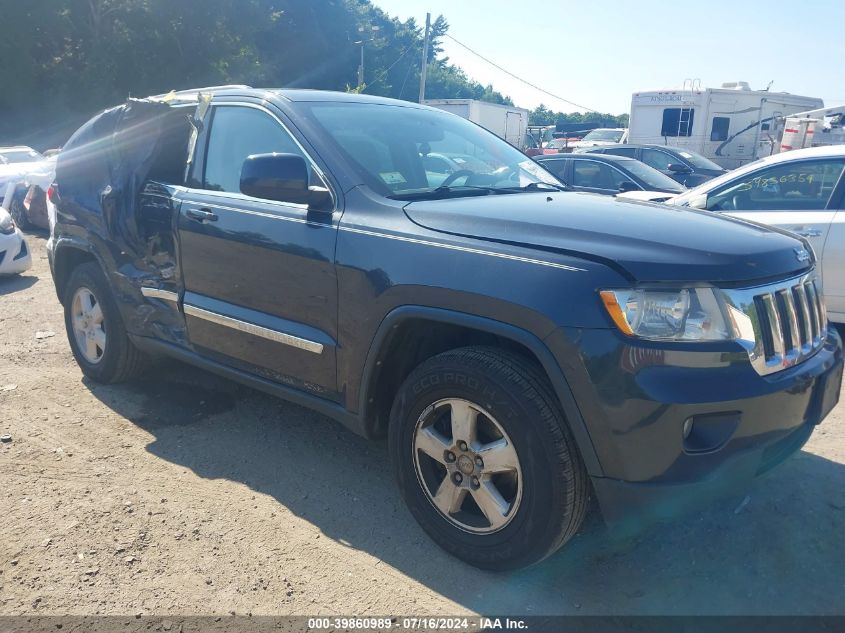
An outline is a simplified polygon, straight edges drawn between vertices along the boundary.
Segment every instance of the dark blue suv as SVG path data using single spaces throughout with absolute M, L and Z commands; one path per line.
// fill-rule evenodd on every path
M 135 100 L 99 114 L 76 132 L 58 158 L 55 189 L 57 221 L 49 243 L 50 262 L 73 354 L 86 376 L 100 382 L 126 381 L 157 356 L 176 358 L 320 411 L 368 438 L 386 435 L 396 480 L 412 514 L 431 537 L 452 554 L 480 568 L 505 569 L 531 564 L 551 554 L 578 531 L 594 493 L 606 520 L 614 522 L 669 515 L 722 490 L 736 491 L 800 447 L 837 401 L 842 371 L 841 340 L 827 324 L 816 265 L 808 245 L 788 233 L 699 211 L 620 201 L 597 195 L 566 192 L 549 172 L 494 135 L 459 117 L 412 103 L 341 93 L 227 87 Z

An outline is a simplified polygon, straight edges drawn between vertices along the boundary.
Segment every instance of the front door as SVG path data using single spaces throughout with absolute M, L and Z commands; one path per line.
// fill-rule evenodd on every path
M 306 205 L 265 200 L 240 193 L 240 173 L 243 162 L 249 155 L 275 152 L 301 154 L 308 163 L 312 184 L 321 184 L 317 167 L 283 124 L 280 115 L 256 103 L 223 103 L 213 105 L 197 144 L 198 159 L 193 168 L 192 187 L 184 195 L 178 223 L 182 268 L 185 288 L 184 306 L 190 343 L 201 354 L 237 368 L 325 398 L 336 399 L 337 282 L 333 263 L 338 213 L 309 212 Z
M 619 194 L 622 183 L 634 182 L 624 174 L 615 168 L 605 163 L 588 159 L 574 158 L 572 162 L 571 186 L 576 190 L 609 195 Z M 643 189 L 637 185 L 635 185 L 636 190 Z
M 834 215 L 824 248 L 822 266 L 825 271 L 824 284 L 825 298 L 830 318 L 838 323 L 845 323 L 845 211 L 840 203 L 840 208 Z M 845 188 L 845 180 L 839 187 Z

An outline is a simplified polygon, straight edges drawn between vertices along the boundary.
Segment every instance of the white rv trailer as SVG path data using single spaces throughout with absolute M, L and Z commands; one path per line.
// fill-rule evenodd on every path
M 723 83 L 720 88 L 702 88 L 698 82 L 688 80 L 682 89 L 676 89 L 636 92 L 632 95 L 628 142 L 634 144 L 661 144 L 687 149 L 698 153 L 729 169 L 777 152 L 778 141 L 775 137 L 775 122 L 790 114 L 824 107 L 821 99 L 765 90 L 752 90 L 747 82 Z
M 478 124 L 521 150 L 525 147 L 526 136 L 529 116 L 529 111 L 522 108 L 469 99 L 433 99 L 424 101 L 425 105 L 437 108 L 460 116 Z

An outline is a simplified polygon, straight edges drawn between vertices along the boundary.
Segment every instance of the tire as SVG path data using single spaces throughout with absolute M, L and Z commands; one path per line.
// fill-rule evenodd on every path
M 106 278 L 97 264 L 90 262 L 81 264 L 73 270 L 67 283 L 63 301 L 66 331 L 73 355 L 85 375 L 98 383 L 114 383 L 126 381 L 142 372 L 149 358 L 131 343 Z M 79 336 L 79 311 L 87 308 L 87 315 L 100 315 L 100 318 L 93 317 L 84 322 L 91 336 Z M 94 299 L 86 305 L 87 293 Z M 89 342 L 94 344 L 93 354 Z
M 30 222 L 24 202 L 23 198 L 25 197 L 16 192 L 10 204 L 9 212 L 16 225 L 22 230 L 29 230 L 33 228 L 33 224 Z
M 389 439 L 393 471 L 406 504 L 425 532 L 446 551 L 473 566 L 493 570 L 510 570 L 533 564 L 550 555 L 577 533 L 586 513 L 589 491 L 587 473 L 572 436 L 544 375 L 524 358 L 495 348 L 469 347 L 445 352 L 428 360 L 415 369 L 400 387 L 391 411 Z M 470 429 L 475 418 L 476 432 L 468 431 L 470 442 L 463 451 L 460 428 Z M 469 424 L 456 424 L 454 420 L 469 419 Z

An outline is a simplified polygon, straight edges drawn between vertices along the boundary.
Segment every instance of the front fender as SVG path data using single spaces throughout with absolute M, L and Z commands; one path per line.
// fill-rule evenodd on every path
M 358 403 L 362 403 L 361 420 L 369 419 L 371 403 L 369 395 L 380 357 L 391 331 L 406 320 L 417 319 L 462 326 L 508 339 L 525 347 L 536 357 L 548 377 L 572 432 L 589 474 L 593 476 L 601 476 L 602 470 L 585 423 L 560 364 L 543 341 L 533 333 L 510 324 L 467 313 L 418 305 L 404 305 L 394 309 L 385 316 L 375 333 L 367 355 L 358 389 Z

